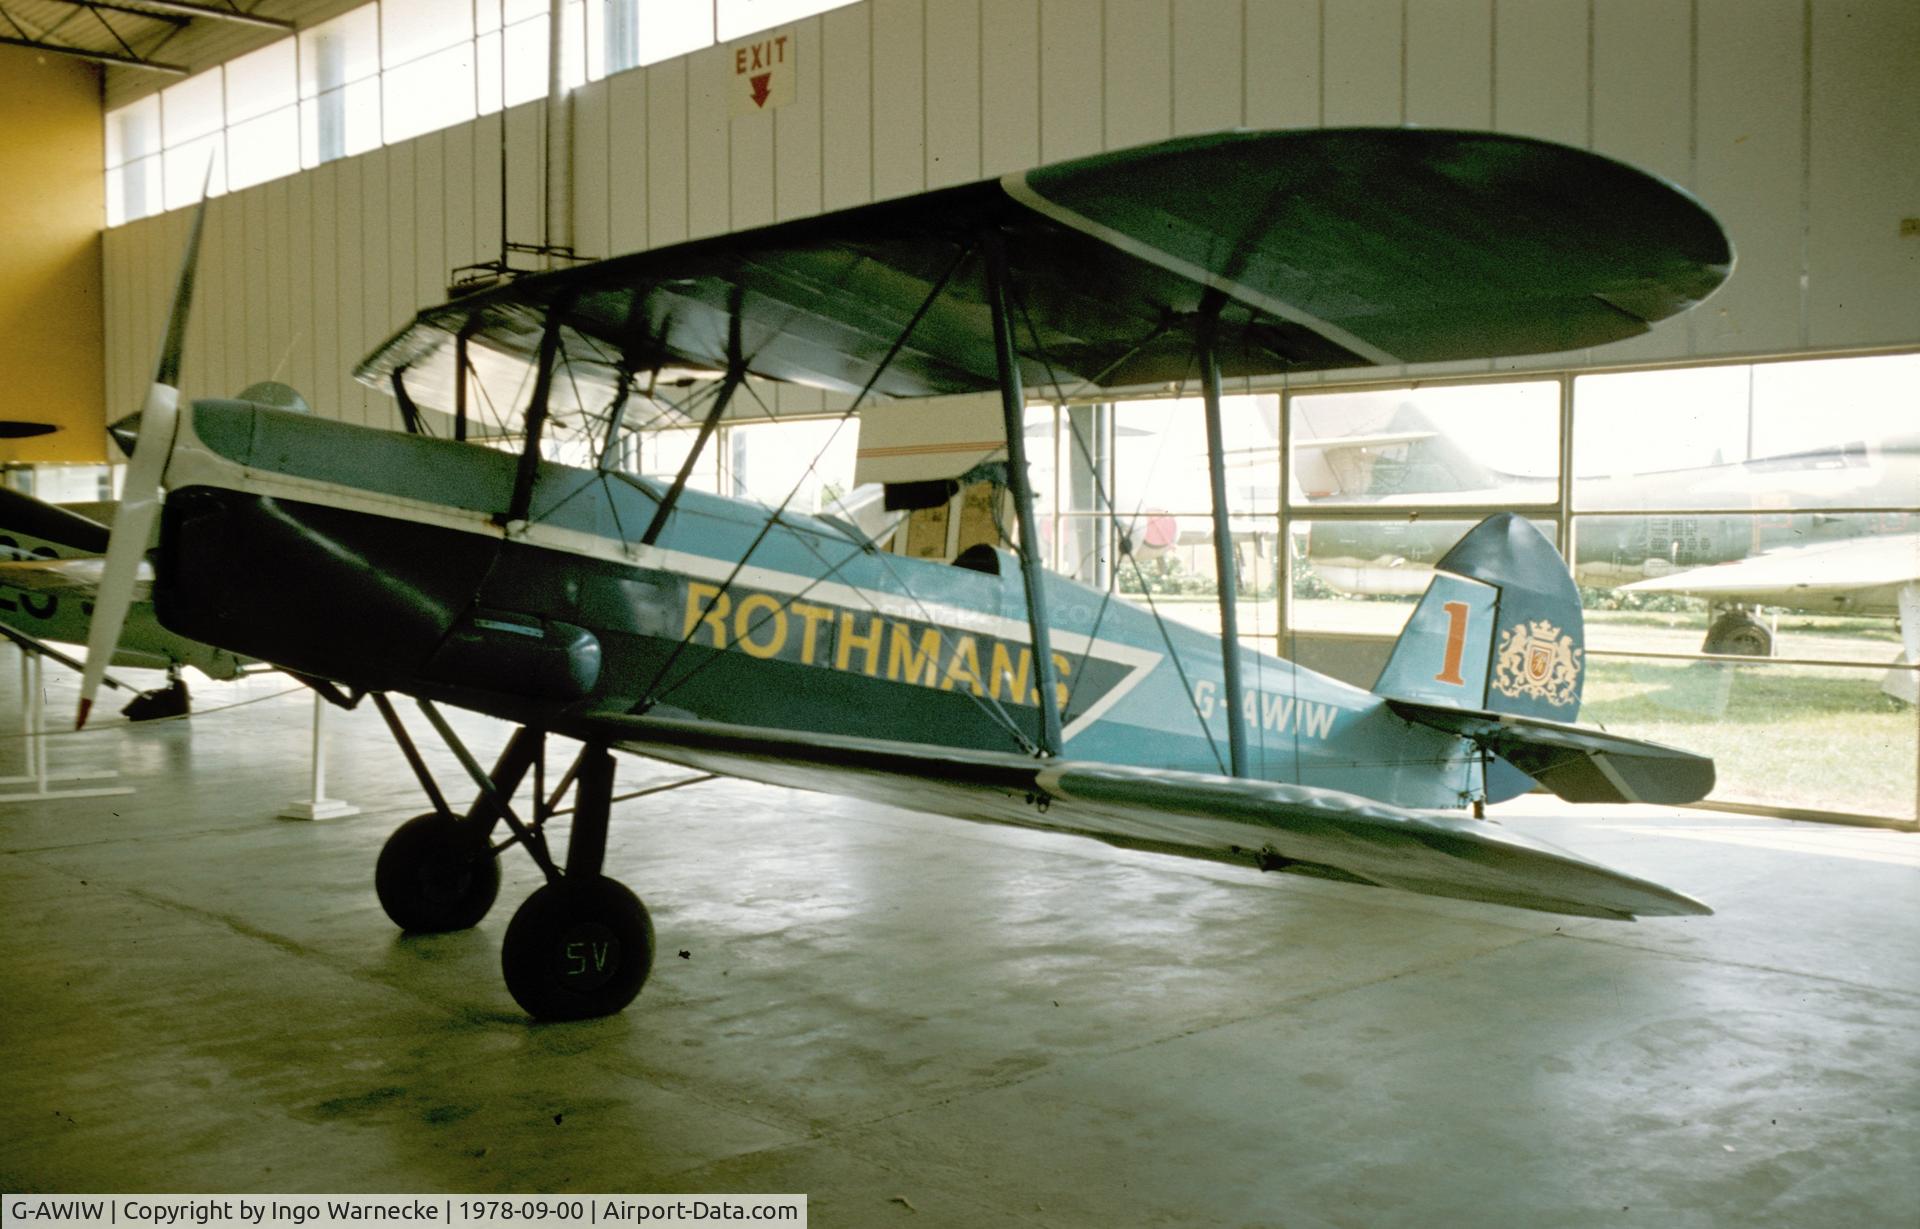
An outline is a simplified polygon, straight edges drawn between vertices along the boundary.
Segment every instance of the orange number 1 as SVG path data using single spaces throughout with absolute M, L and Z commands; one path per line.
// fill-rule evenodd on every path
M 1449 601 L 1443 607 L 1449 619 L 1443 669 L 1435 676 L 1435 681 L 1464 687 L 1465 681 L 1460 673 L 1470 607 L 1465 602 Z

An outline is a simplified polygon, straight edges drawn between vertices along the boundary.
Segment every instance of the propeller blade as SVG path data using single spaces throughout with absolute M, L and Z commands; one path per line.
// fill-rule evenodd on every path
M 117 646 L 132 599 L 140 561 L 144 555 L 163 496 L 162 483 L 178 420 L 179 375 L 207 201 L 204 194 L 194 217 L 154 382 L 143 406 L 119 506 L 116 510 L 89 631 L 88 648 L 75 729 L 84 727 L 108 664 Z
M 55 424 L 16 420 L 0 420 L 0 439 L 18 439 L 29 438 L 52 433 L 58 429 Z

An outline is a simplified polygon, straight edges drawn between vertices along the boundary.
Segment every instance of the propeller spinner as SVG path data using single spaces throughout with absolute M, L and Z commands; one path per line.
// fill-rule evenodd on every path
M 86 666 L 83 676 L 75 729 L 84 727 L 109 662 L 115 650 L 131 603 L 137 575 L 163 495 L 162 480 L 174 437 L 179 399 L 179 374 L 199 248 L 207 207 L 204 195 L 195 214 L 155 378 L 139 413 L 137 433 L 120 501 L 111 525 L 111 534 L 89 632 Z

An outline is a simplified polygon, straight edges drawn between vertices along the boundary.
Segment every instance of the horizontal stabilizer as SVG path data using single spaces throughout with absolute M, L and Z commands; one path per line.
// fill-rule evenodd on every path
M 1117 846 L 1556 913 L 1617 919 L 1712 912 L 1694 899 L 1484 821 L 1402 808 L 1335 791 L 1288 784 L 1088 762 L 1036 760 L 1022 755 L 614 714 L 584 716 L 561 733 L 600 740 L 652 758 L 765 783 L 837 794 L 958 818 L 1087 836 Z
M 1389 707 L 1406 720 L 1463 736 L 1501 757 L 1564 800 L 1580 803 L 1690 803 L 1705 797 L 1715 782 L 1713 759 L 1665 746 L 1548 720 L 1390 698 Z
M 78 599 L 91 599 L 98 593 L 105 562 L 99 557 L 80 558 L 10 563 L 0 563 L 0 585 L 24 591 Z M 138 568 L 133 601 L 149 601 L 153 569 L 143 560 Z

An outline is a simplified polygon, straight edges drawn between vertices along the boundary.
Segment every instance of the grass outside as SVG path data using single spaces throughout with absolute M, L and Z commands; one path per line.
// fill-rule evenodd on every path
M 1916 817 L 1916 756 L 1920 754 L 1920 715 L 1879 691 L 1882 670 L 1839 667 L 1732 665 L 1719 662 L 1678 662 L 1592 658 L 1579 720 L 1625 735 L 1665 743 L 1715 758 L 1718 778 L 1715 799 L 1843 811 L 1911 819 Z

